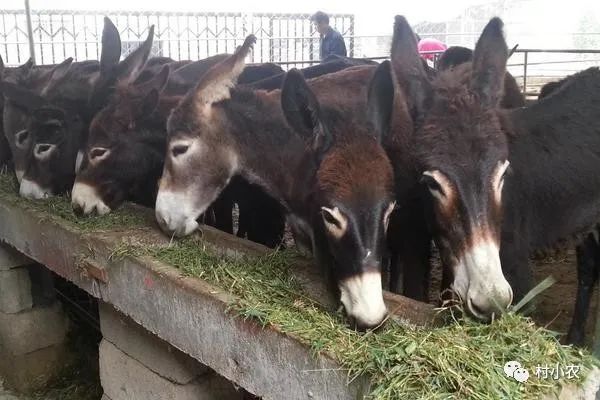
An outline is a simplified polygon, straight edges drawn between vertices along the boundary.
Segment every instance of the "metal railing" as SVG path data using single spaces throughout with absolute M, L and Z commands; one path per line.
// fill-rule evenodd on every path
M 155 54 L 178 59 L 201 59 L 218 53 L 233 52 L 251 32 L 259 38 L 250 62 L 287 62 L 291 60 L 310 61 L 319 59 L 319 37 L 315 33 L 308 14 L 244 13 L 148 12 L 120 11 L 31 10 L 32 36 L 27 34 L 27 14 L 25 10 L 0 10 L 0 53 L 8 65 L 24 63 L 30 56 L 29 46 L 32 41 L 36 60 L 40 64 L 49 64 L 59 62 L 68 57 L 72 57 L 76 60 L 97 59 L 100 53 L 103 17 L 108 15 L 120 31 L 124 53 L 145 39 L 149 26 L 155 25 Z M 330 19 L 332 26 L 346 37 L 349 56 L 353 56 L 354 16 L 350 14 L 331 14 Z

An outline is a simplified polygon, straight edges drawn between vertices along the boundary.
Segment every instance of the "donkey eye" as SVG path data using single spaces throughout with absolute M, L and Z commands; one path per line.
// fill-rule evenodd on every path
M 173 157 L 177 157 L 187 152 L 189 148 L 189 145 L 174 145 L 171 150 Z
M 90 160 L 98 160 L 104 158 L 108 155 L 108 149 L 104 148 L 94 148 L 90 150 L 89 156 Z
M 341 213 L 338 207 L 330 208 L 325 207 L 321 207 L 321 213 L 326 228 L 333 237 L 339 239 L 345 234 L 348 224 L 346 217 Z
M 424 175 L 421 180 L 422 183 L 426 185 L 430 192 L 435 192 L 445 197 L 445 193 L 442 187 L 437 180 L 430 176 Z
M 333 215 L 326 211 L 322 211 L 322 215 L 325 222 L 332 225 L 336 226 L 337 228 L 341 228 L 340 223 L 337 219 L 333 217 Z

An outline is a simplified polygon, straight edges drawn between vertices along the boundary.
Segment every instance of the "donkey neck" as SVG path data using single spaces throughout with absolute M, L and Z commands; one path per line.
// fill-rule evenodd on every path
M 234 143 L 240 156 L 241 166 L 240 174 L 247 180 L 260 186 L 268 193 L 280 202 L 289 212 L 304 214 L 298 209 L 300 206 L 294 194 L 299 192 L 298 187 L 299 182 L 307 182 L 307 175 L 311 175 L 311 163 L 307 154 L 305 144 L 296 133 L 289 128 L 281 111 L 279 91 L 270 92 L 242 90 L 237 90 L 232 93 L 232 98 L 225 106 L 228 122 L 236 128 L 232 130 Z

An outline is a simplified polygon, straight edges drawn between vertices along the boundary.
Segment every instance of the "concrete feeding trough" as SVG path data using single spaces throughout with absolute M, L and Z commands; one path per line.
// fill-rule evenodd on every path
M 232 295 L 199 279 L 186 276 L 178 269 L 147 256 L 128 255 L 121 257 L 114 256 L 124 245 L 134 242 L 139 246 L 168 245 L 169 241 L 150 224 L 97 230 L 81 230 L 68 221 L 21 203 L 3 201 L 0 197 L 0 239 L 24 254 L 72 282 L 92 295 L 115 308 L 149 331 L 241 387 L 266 399 L 279 399 L 284 392 L 287 399 L 358 399 L 368 392 L 369 385 L 366 379 L 358 379 L 349 384 L 347 374 L 334 360 L 326 355 L 315 355 L 308 346 L 297 339 L 272 327 L 262 327 L 253 321 L 234 317 L 228 308 L 235 299 Z M 235 237 L 208 227 L 203 227 L 201 242 L 213 250 L 231 257 L 265 254 L 268 250 L 261 246 Z M 433 323 L 435 316 L 434 307 L 386 292 L 385 296 L 388 307 L 399 318 L 408 323 L 419 325 Z M 333 304 L 320 274 L 306 261 L 300 261 L 292 270 L 309 295 L 326 307 L 332 308 Z M 132 210 L 141 220 L 151 222 L 153 218 L 150 210 Z

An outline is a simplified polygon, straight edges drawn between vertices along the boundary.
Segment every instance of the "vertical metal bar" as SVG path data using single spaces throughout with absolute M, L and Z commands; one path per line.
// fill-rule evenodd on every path
M 50 15 L 49 21 L 50 39 L 51 45 L 50 43 L 51 55 L 51 63 L 56 63 L 55 49 L 54 42 L 54 34 L 53 36 L 54 31 L 54 27 L 52 15 Z M 63 36 L 63 56 L 65 52 L 64 43 L 64 34 Z M 42 45 L 42 41 L 40 41 L 40 46 Z M 60 25 L 64 26 L 64 23 Z
M 3 31 L 2 29 L 3 34 L 2 35 L 4 44 L 5 52 L 5 58 L 7 63 L 9 62 L 8 59 L 8 35 L 5 33 L 9 30 L 7 29 L 6 28 L 6 24 L 5 13 L 3 13 L 1 14 L 2 18 L 2 23 Z
M 204 32 L 205 30 L 206 44 L 206 53 L 207 57 L 210 56 L 209 40 L 209 23 L 208 14 L 206 14 L 205 17 L 205 27 Z
M 526 50 L 524 53 L 524 66 L 523 85 L 523 93 L 525 94 L 527 91 L 527 78 L 528 58 L 528 53 Z
M 350 29 L 349 27 L 350 40 L 349 46 L 350 46 L 349 56 L 354 58 L 355 50 L 355 33 L 354 29 L 355 25 L 355 21 L 354 16 L 350 16 Z
M 40 43 L 39 42 L 40 52 L 40 63 L 44 65 L 44 59 L 43 42 L 44 42 L 42 34 L 42 17 L 40 12 L 37 13 L 38 19 L 38 27 Z M 51 15 L 47 15 L 50 17 L 51 19 Z
M 96 40 L 96 59 L 100 60 L 100 49 L 101 35 L 99 35 L 98 26 L 98 17 L 94 15 L 93 17 L 94 19 L 94 33 Z M 87 45 L 86 43 L 86 47 L 87 49 Z
M 25 6 L 27 26 L 27 29 L 29 45 L 30 56 L 34 63 L 35 65 L 35 52 L 32 26 L 31 15 L 29 0 L 24 0 Z
M 61 19 L 61 35 L 63 47 L 63 57 L 66 58 L 66 40 L 64 26 L 64 14 L 61 13 L 60 17 Z M 55 63 L 58 61 L 54 59 L 54 43 L 51 44 L 53 45 L 51 45 L 53 57 L 53 63 Z M 52 41 L 53 42 L 54 42 L 53 37 L 53 32 L 51 32 L 52 37 Z M 51 23 L 52 23 L 52 18 L 50 19 Z
M 72 31 L 71 33 L 73 41 L 74 57 L 74 58 L 77 62 L 78 58 L 77 43 L 77 38 L 78 34 L 75 27 L 76 25 L 75 17 L 75 13 L 73 13 L 72 16 Z M 85 28 L 85 23 L 84 26 Z
M 269 42 L 269 61 L 272 62 L 274 61 L 274 38 L 273 40 L 274 34 L 274 26 L 272 17 L 268 17 L 269 19 L 269 37 L 270 35 Z M 261 32 L 262 30 L 262 17 L 261 19 Z

